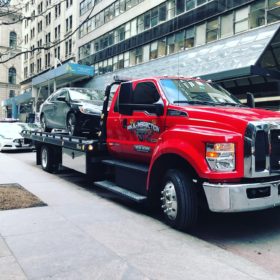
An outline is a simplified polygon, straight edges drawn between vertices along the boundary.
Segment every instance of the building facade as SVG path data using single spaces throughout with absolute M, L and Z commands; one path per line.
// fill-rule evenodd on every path
M 133 77 L 143 77 L 153 75 L 177 75 L 198 76 L 217 81 L 242 99 L 249 90 L 255 95 L 258 106 L 280 108 L 280 37 L 279 33 L 280 13 L 280 2 L 276 0 L 158 0 L 151 1 L 145 0 L 114 0 L 100 1 L 82 0 L 79 4 L 80 23 L 91 13 L 88 21 L 80 27 L 78 38 L 78 57 L 79 63 L 94 66 L 95 77 L 83 86 L 89 86 L 102 91 L 106 84 L 110 82 L 115 74 Z M 95 6 L 92 12 L 94 1 Z
M 0 112 L 0 120 L 4 118 L 12 118 L 12 113 L 11 108 L 4 106 L 3 102 L 8 98 L 12 98 L 20 94 L 20 82 L 22 78 L 21 71 L 21 59 L 19 55 L 17 58 L 11 60 L 6 63 L 0 63 L 0 105 L 1 103 Z M 19 12 L 14 12 L 12 6 L 9 14 L 6 11 L 6 9 L 0 10 L 0 13 L 4 13 L 1 17 L 0 24 L 0 53 L 3 54 L 2 58 L 6 59 L 15 54 L 19 53 L 21 50 L 22 37 L 21 36 L 21 23 L 11 24 L 5 25 L 1 23 L 10 23 L 14 22 L 14 18 L 17 18 Z
M 25 19 L 22 24 L 22 30 L 23 42 L 22 46 L 24 54 L 22 66 L 23 80 L 21 84 L 24 90 L 32 92 L 33 107 L 29 110 L 38 111 L 39 106 L 47 97 L 51 93 L 56 90 L 56 84 L 50 76 L 47 82 L 43 81 L 42 86 L 39 82 L 36 87 L 32 87 L 32 80 L 35 78 L 40 79 L 40 77 L 50 70 L 60 66 L 64 63 L 76 61 L 77 55 L 76 38 L 77 34 L 76 30 L 78 26 L 78 2 L 71 0 L 24 0 L 23 13 L 25 17 L 30 17 L 30 19 Z

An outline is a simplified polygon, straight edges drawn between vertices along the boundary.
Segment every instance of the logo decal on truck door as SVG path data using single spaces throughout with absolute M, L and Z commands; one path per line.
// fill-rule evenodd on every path
M 133 122 L 128 125 L 127 128 L 128 131 L 135 132 L 136 136 L 138 137 L 139 141 L 145 141 L 152 142 L 154 141 L 150 138 L 152 137 L 154 133 L 158 133 L 160 132 L 160 128 L 156 125 L 150 122 L 138 121 L 137 122 Z

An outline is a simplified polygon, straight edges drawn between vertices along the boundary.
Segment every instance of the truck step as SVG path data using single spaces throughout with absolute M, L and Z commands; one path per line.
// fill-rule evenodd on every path
M 149 166 L 144 164 L 134 163 L 126 161 L 120 160 L 111 159 L 107 159 L 102 161 L 104 164 L 109 165 L 116 167 L 120 167 L 129 169 L 146 173 L 148 173 L 149 167 Z
M 120 187 L 116 185 L 114 184 L 116 183 L 109 181 L 106 180 L 102 181 L 98 181 L 93 184 L 104 189 L 106 189 L 113 192 L 114 193 L 119 194 L 139 203 L 142 202 L 144 202 L 147 198 L 147 197 L 136 193 Z

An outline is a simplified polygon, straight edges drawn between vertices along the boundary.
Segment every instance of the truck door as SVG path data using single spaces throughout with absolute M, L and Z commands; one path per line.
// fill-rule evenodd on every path
M 114 144 L 118 146 L 116 148 L 120 153 L 121 157 L 143 162 L 149 161 L 156 145 L 160 134 L 163 133 L 165 117 L 163 112 L 164 104 L 156 84 L 152 81 L 145 81 L 121 84 L 118 101 L 114 109 L 115 113 L 114 130 L 118 132 L 115 135 Z

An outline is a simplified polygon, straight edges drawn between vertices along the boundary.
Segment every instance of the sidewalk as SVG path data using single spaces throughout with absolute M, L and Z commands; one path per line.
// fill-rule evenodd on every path
M 81 177 L 71 174 L 55 175 L 44 172 L 40 167 L 35 165 L 35 153 L 27 153 L 28 163 L 24 163 L 8 154 L 0 154 L 0 184 L 7 183 L 18 183 L 49 205 L 44 207 L 4 211 L 0 212 L 0 280 L 17 279 L 109 279 L 173 279 L 202 280 L 233 279 L 243 280 L 256 279 L 280 279 L 249 261 L 187 234 L 175 231 L 157 220 L 126 207 L 122 204 L 101 197 L 91 188 L 82 188 Z

